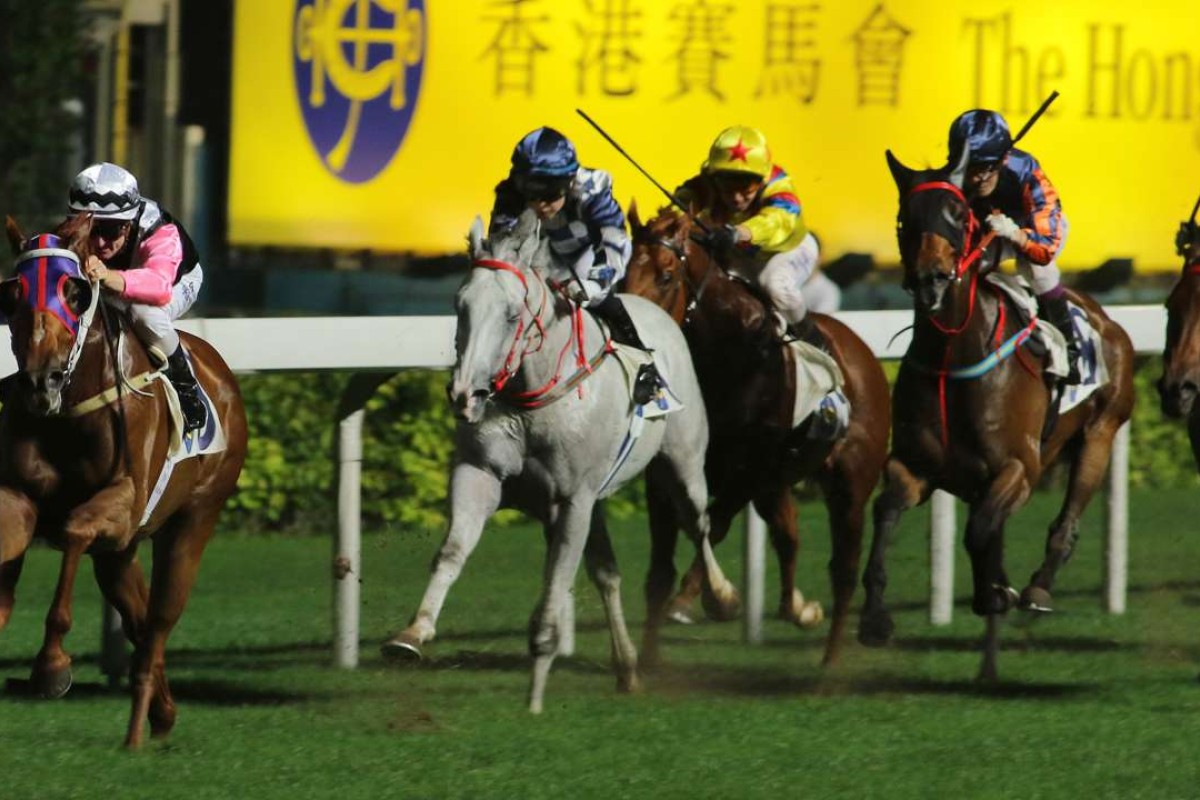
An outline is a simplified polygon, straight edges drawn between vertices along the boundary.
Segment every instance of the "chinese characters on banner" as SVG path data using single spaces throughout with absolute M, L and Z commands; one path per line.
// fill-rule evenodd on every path
M 600 93 L 612 97 L 630 97 L 643 91 L 639 79 L 646 66 L 647 30 L 657 31 L 671 43 L 666 65 L 672 74 L 672 91 L 661 99 L 668 101 L 699 93 L 725 103 L 733 92 L 746 91 L 754 97 L 785 96 L 807 106 L 817 99 L 821 72 L 818 38 L 825 35 L 853 43 L 859 106 L 897 106 L 904 48 L 911 31 L 893 17 L 882 4 L 876 5 L 855 30 L 842 32 L 821 29 L 822 4 L 799 0 L 770 0 L 755 10 L 718 0 L 683 0 L 657 4 L 642 0 L 585 0 L 570 10 L 554 0 L 494 0 L 482 20 L 495 31 L 482 57 L 493 65 L 492 93 L 497 96 L 512 93 L 532 94 L 539 70 L 559 70 L 566 58 L 575 67 L 578 94 Z M 762 52 L 757 80 L 749 81 L 730 73 L 731 53 L 740 46 Z M 546 44 L 537 29 L 560 15 L 572 15 L 577 40 Z M 729 23 L 736 15 L 753 13 L 761 17 L 760 38 L 756 41 L 738 42 Z

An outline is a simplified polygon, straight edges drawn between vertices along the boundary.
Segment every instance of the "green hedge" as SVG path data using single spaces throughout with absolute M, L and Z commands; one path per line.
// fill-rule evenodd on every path
M 313 529 L 334 524 L 334 416 L 340 394 L 349 377 L 341 374 L 247 375 L 241 379 L 251 425 L 251 453 L 236 497 L 232 502 L 228 520 L 240 528 Z M 367 406 L 363 466 L 363 517 L 365 526 L 433 530 L 445 525 L 445 495 L 452 450 L 453 420 L 444 397 L 445 372 L 412 371 L 401 373 L 381 387 Z M 1137 402 L 1132 433 L 1130 481 L 1136 486 L 1200 486 L 1183 425 L 1162 418 L 1154 385 L 1161 372 L 1160 358 L 1139 359 L 1136 375 Z M 610 503 L 610 513 L 618 518 L 636 513 L 641 507 L 641 485 L 636 481 Z
M 225 527 L 243 530 L 330 531 L 335 523 L 335 417 L 341 395 L 351 376 L 341 373 L 250 374 L 240 377 L 250 425 L 249 456 L 236 493 L 223 518 Z M 452 454 L 453 420 L 443 394 L 447 372 L 406 371 L 390 379 L 373 396 L 367 405 L 362 472 L 364 526 L 375 529 L 440 531 L 445 522 L 447 476 Z M 1163 419 L 1153 385 L 1162 371 L 1160 358 L 1139 359 L 1136 377 L 1138 400 L 1132 429 L 1131 480 L 1135 486 L 1200 487 L 1183 424 Z M 642 503 L 640 482 L 634 482 L 610 503 L 610 515 L 620 518 L 639 512 Z M 497 520 L 502 525 L 516 516 L 508 513 Z M 888 364 L 889 376 L 894 375 L 895 364 Z

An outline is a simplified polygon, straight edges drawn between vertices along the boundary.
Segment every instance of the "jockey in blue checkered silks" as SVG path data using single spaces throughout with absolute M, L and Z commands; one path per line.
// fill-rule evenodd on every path
M 614 341 L 647 350 L 614 287 L 624 276 L 631 249 L 623 212 L 612 195 L 612 178 L 606 171 L 581 167 L 574 146 L 562 133 L 544 126 L 524 136 L 513 150 L 509 175 L 497 185 L 488 237 L 502 236 L 514 228 L 522 212 L 532 208 L 541 222 L 541 235 L 548 239 L 553 260 L 575 273 L 576 280 L 569 288 L 571 297 L 607 323 Z M 646 364 L 639 373 L 635 388 L 635 401 L 645 403 L 660 383 L 653 364 Z

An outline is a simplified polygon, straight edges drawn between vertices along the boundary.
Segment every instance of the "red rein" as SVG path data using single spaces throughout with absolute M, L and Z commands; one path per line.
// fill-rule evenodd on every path
M 536 312 L 529 306 L 529 286 L 524 272 L 518 267 L 507 262 L 494 259 L 479 259 L 474 262 L 475 267 L 512 273 L 519 279 L 524 290 L 524 305 L 532 320 L 532 324 L 527 329 L 524 317 L 519 320 L 512 344 L 502 366 L 492 378 L 492 390 L 499 395 L 515 375 L 525 355 L 539 351 L 544 343 L 546 332 L 542 316 L 546 306 L 545 299 L 549 290 L 543 293 L 539 307 Z M 563 393 L 551 394 L 562 382 L 563 363 L 567 353 L 576 345 L 575 372 L 567 379 L 565 386 L 567 390 L 578 383 L 592 371 L 594 365 L 588 361 L 585 352 L 585 340 L 582 308 L 576 304 L 571 313 L 571 334 L 559 354 L 554 374 L 544 385 L 536 389 L 517 392 L 509 392 L 505 397 L 506 402 L 517 407 L 528 409 L 538 408 L 557 400 Z M 521 345 L 528 333 L 536 328 L 539 335 L 536 347 L 521 349 Z

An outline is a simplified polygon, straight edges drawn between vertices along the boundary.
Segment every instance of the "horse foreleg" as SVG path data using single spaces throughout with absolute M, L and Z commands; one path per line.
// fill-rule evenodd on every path
M 703 595 L 703 606 L 707 617 L 717 621 L 730 621 L 736 619 L 740 611 L 740 599 L 735 586 L 722 575 L 715 587 L 709 579 L 709 590 L 705 591 L 706 573 L 716 562 L 714 548 L 727 534 L 734 518 L 749 501 L 749 496 L 739 496 L 735 499 L 726 494 L 717 497 L 708 513 L 708 533 L 705 543 L 697 551 L 680 584 L 680 588 L 670 603 L 667 617 L 686 624 L 692 622 L 691 609 L 696 599 Z M 689 499 L 686 505 L 695 507 Z
M 1003 564 L 1004 527 L 1007 520 L 1029 497 L 1031 486 L 1025 465 L 1017 459 L 1010 459 L 1000 468 L 981 500 L 971 505 L 964 543 L 971 559 L 974 589 L 972 607 L 974 613 L 987 618 L 986 630 L 979 679 L 989 681 L 996 681 L 999 626 L 998 618 L 1015 605 L 1018 598 L 1017 592 L 1010 586 Z
M 547 535 L 548 546 L 542 597 L 531 618 L 529 633 L 529 649 L 533 659 L 532 677 L 529 695 L 529 711 L 536 714 L 543 710 L 544 694 L 549 672 L 558 648 L 563 608 L 568 601 L 588 537 L 594 498 L 577 495 L 562 503 L 557 513 L 552 515 L 552 528 Z
M 1121 421 L 1115 420 L 1099 424 L 1095 429 L 1086 432 L 1083 444 L 1071 468 L 1067 491 L 1061 511 L 1049 528 L 1043 564 L 1032 574 L 1029 584 L 1021 592 L 1020 607 L 1032 611 L 1047 612 L 1053 610 L 1052 589 L 1058 569 L 1068 561 L 1079 536 L 1079 520 L 1103 479 L 1108 468 L 1113 440 Z
M 874 481 L 861 479 L 848 464 L 846 469 L 839 469 L 824 481 L 825 502 L 830 525 L 831 555 L 828 567 L 834 599 L 830 630 L 827 637 L 823 665 L 832 666 L 838 662 L 843 634 L 858 576 L 866 503 L 873 488 Z
M 36 508 L 28 497 L 7 487 L 0 487 L 0 631 L 8 624 L 15 601 L 15 589 L 22 570 L 25 554 L 32 540 L 37 518 Z
M 459 463 L 453 470 L 450 483 L 450 523 L 448 532 L 433 562 L 431 576 L 421 602 L 408 627 L 382 644 L 381 651 L 385 657 L 403 659 L 420 658 L 420 646 L 433 639 L 436 633 L 436 623 L 448 593 L 480 539 L 486 520 L 498 509 L 501 498 L 501 483 L 495 476 L 471 464 Z
M 80 561 L 86 551 L 97 539 L 104 538 L 118 541 L 126 537 L 130 531 L 134 493 L 132 481 L 127 478 L 98 492 L 94 496 L 71 512 L 63 528 L 65 542 L 54 598 L 46 618 L 44 643 L 35 660 L 31 677 L 34 692 L 43 697 L 54 698 L 63 696 L 71 688 L 71 657 L 63 649 L 63 642 L 72 625 L 72 607 L 73 589 Z
M 212 534 L 221 509 L 219 505 L 215 508 L 202 511 L 185 510 L 178 512 L 153 538 L 153 563 L 144 627 L 135 647 L 131 672 L 132 707 L 125 744 L 129 748 L 137 748 L 142 742 L 142 721 L 148 717 L 152 736 L 165 736 L 175 724 L 177 712 L 165 674 L 165 651 L 167 640 L 185 608 L 197 576 L 203 552 Z M 136 560 L 125 566 L 125 590 L 129 593 L 137 592 L 138 580 L 129 576 L 128 570 L 136 568 Z
M 754 500 L 754 507 L 766 523 L 779 564 L 780 580 L 780 590 L 779 617 L 803 628 L 812 628 L 824 620 L 824 611 L 818 601 L 805 601 L 803 594 L 795 585 L 795 570 L 799 547 L 799 538 L 795 506 L 788 486 L 774 485 L 760 493 Z
M 898 459 L 890 456 L 885 467 L 884 487 L 873 506 L 874 533 L 868 563 L 862 579 L 866 595 L 857 639 L 866 646 L 882 646 L 889 642 L 894 631 L 894 623 L 884 604 L 883 596 L 887 584 L 886 563 L 886 552 L 894 536 L 895 528 L 903 512 L 927 500 L 933 488 L 928 481 L 915 475 Z
M 589 576 L 598 589 L 605 611 L 610 633 L 612 662 L 617 675 L 618 691 L 631 692 L 641 688 L 637 673 L 637 652 L 627 629 L 620 594 L 621 577 L 606 525 L 604 504 L 598 501 L 593 508 L 590 529 L 585 546 L 584 555 Z

